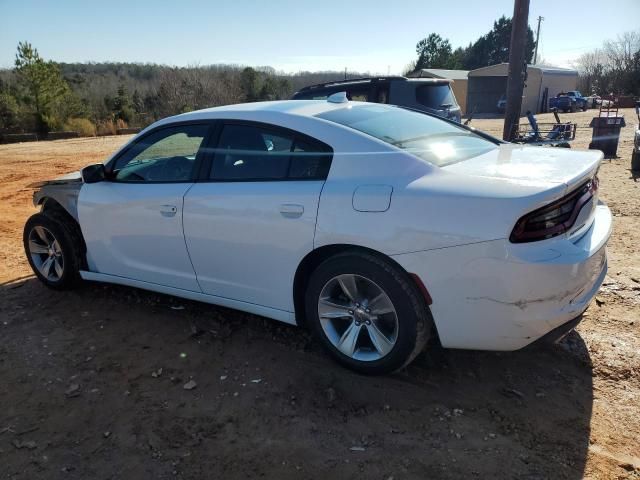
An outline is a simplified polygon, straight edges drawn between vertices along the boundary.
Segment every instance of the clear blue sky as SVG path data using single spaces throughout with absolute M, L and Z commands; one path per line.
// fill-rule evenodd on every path
M 68 62 L 106 61 L 149 62 L 176 65 L 231 63 L 246 65 L 269 65 L 284 71 L 343 69 L 375 73 L 399 73 L 415 56 L 415 44 L 432 31 L 450 40 L 454 47 L 465 45 L 490 29 L 494 20 L 503 14 L 512 16 L 513 0 L 451 1 L 408 0 L 384 2 L 380 0 L 251 0 L 201 1 L 129 0 L 75 1 L 0 0 L 0 67 L 12 67 L 17 41 L 29 40 L 46 59 Z M 544 16 L 539 57 L 559 66 L 567 66 L 582 53 L 600 46 L 603 41 L 625 31 L 640 30 L 640 0 L 582 0 L 575 2 L 532 0 L 529 21 L 534 31 L 537 15 Z M 597 26 L 600 17 L 603 27 Z

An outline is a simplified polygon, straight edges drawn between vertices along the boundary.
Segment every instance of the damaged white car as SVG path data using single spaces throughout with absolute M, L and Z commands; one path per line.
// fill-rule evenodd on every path
M 233 308 L 311 328 L 336 361 L 363 373 L 382 373 L 397 370 L 412 360 L 432 337 L 448 348 L 517 350 L 544 336 L 559 337 L 574 326 L 604 280 L 607 268 L 606 245 L 613 225 L 609 209 L 598 200 L 598 169 L 602 153 L 506 144 L 474 130 L 433 116 L 386 105 L 351 102 L 339 93 L 324 101 L 286 101 L 237 105 L 192 112 L 162 120 L 145 129 L 105 163 L 86 167 L 81 174 L 43 183 L 33 197 L 42 210 L 29 219 L 24 229 L 24 244 L 28 260 L 40 281 L 53 288 L 69 288 L 80 279 L 121 284 Z

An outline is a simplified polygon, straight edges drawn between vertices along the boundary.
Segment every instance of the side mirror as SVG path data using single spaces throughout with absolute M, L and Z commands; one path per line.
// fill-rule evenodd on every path
M 104 181 L 106 177 L 106 173 L 104 165 L 100 163 L 101 164 L 97 164 L 86 166 L 80 171 L 83 182 L 88 184 L 93 183 Z

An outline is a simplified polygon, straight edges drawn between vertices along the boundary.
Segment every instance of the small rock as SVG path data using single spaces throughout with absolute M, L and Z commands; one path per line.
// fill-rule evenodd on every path
M 489 438 L 493 439 L 497 438 L 497 435 L 494 433 L 489 433 L 488 436 Z
M 261 382 L 263 380 L 261 379 L 253 379 L 252 378 L 251 383 L 256 383 L 256 384 Z
M 157 377 L 161 376 L 163 370 L 164 369 L 160 368 L 159 369 L 151 373 L 151 375 L 153 378 L 157 378 Z
M 353 452 L 363 452 L 367 449 L 365 447 L 359 446 L 351 446 L 349 450 Z
M 220 375 L 220 380 L 223 381 L 227 379 L 229 377 L 226 375 L 222 375 L 221 377 Z
M 104 438 L 108 438 L 111 434 L 111 432 L 109 431 L 105 431 L 103 434 Z
M 503 388 L 502 393 L 506 396 L 510 396 L 520 398 L 524 398 L 524 394 L 521 392 L 517 390 L 508 388 Z
M 239 392 L 234 392 L 233 395 L 234 397 L 238 397 L 239 396 Z
M 331 403 L 335 402 L 335 401 L 337 397 L 335 390 L 332 388 L 330 387 L 325 390 L 326 397 L 328 402 Z
M 187 390 L 191 390 L 195 388 L 196 388 L 197 384 L 194 380 L 191 380 L 189 381 L 183 385 L 183 389 Z
M 180 305 L 176 306 L 171 305 L 173 306 L 169 307 L 173 310 L 184 310 L 185 308 L 185 307 Z
M 453 415 L 456 416 L 460 416 L 465 412 L 461 409 L 454 408 L 453 411 Z
M 605 301 L 600 299 L 601 298 L 596 297 L 595 300 L 597 306 L 599 307 L 605 303 Z
M 69 397 L 73 397 L 79 395 L 80 391 L 80 386 L 77 384 L 71 384 L 65 392 L 65 395 Z
M 534 395 L 538 398 L 542 398 L 546 397 L 546 394 L 543 392 L 538 392 Z
M 620 463 L 619 466 L 624 469 L 628 471 L 634 471 L 635 469 L 634 465 L 630 463 L 624 462 L 626 463 Z
M 26 448 L 31 450 L 36 448 L 37 446 L 36 442 L 34 441 L 25 441 L 23 442 L 17 439 L 12 442 L 15 448 L 20 449 Z

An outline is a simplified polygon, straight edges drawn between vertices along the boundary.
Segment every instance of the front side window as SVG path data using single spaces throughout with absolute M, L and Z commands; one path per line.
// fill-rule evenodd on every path
M 113 171 L 115 181 L 126 182 L 184 182 L 192 180 L 197 154 L 209 128 L 207 125 L 185 125 L 180 126 L 164 128 L 145 136 L 116 161 Z
M 245 180 L 263 181 L 293 179 L 323 179 L 327 176 L 332 154 L 323 146 L 296 135 L 251 125 L 228 124 L 223 127 L 215 153 L 210 178 L 216 180 L 240 181 Z
M 498 147 L 496 144 L 466 129 L 432 116 L 392 106 L 380 105 L 355 105 L 323 112 L 317 117 L 346 126 L 369 135 L 415 155 L 435 165 L 442 166 L 458 162 L 487 152 Z

